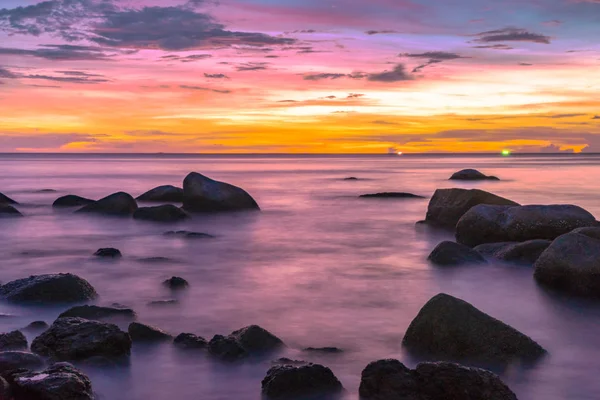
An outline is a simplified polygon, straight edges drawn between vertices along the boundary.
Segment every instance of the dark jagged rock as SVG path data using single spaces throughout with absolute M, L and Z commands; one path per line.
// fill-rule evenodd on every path
M 486 180 L 494 180 L 498 181 L 500 179 L 495 176 L 489 176 L 484 174 L 477 170 L 473 169 L 464 169 L 457 172 L 452 175 L 448 180 L 465 180 L 469 181 Z
M 48 328 L 50 326 L 44 321 L 35 321 L 33 322 L 32 322 L 24 328 L 22 329 L 29 332 L 32 332 L 44 330 Z
M 208 349 L 211 354 L 223 360 L 227 361 L 231 361 L 248 356 L 247 352 L 234 337 L 227 337 L 220 335 L 216 335 L 208 342 Z
M 105 307 L 93 305 L 83 305 L 74 307 L 60 314 L 58 318 L 76 317 L 91 320 L 99 320 L 112 317 L 131 318 L 135 318 L 136 314 L 133 309 L 125 308 Z
M 342 384 L 329 368 L 318 364 L 305 364 L 303 365 L 280 365 L 274 366 L 268 370 L 266 377 L 262 380 L 262 392 L 267 398 L 278 399 L 303 398 L 310 396 L 335 395 L 339 395 L 343 390 Z
M 7 196 L 2 193 L 0 193 L 0 204 L 18 204 L 16 201 Z
M 271 364 L 276 365 L 304 365 L 309 364 L 308 362 L 301 360 L 293 360 L 286 357 L 282 357 L 275 360 L 271 361 Z
M 256 202 L 245 190 L 227 183 L 216 181 L 209 178 L 198 173 L 192 172 L 185 177 L 183 184 L 184 196 L 183 203 L 183 207 L 186 211 L 195 212 L 239 211 L 240 210 L 259 210 L 259 206 Z
M 470 246 L 476 246 L 483 243 L 506 242 L 522 242 L 537 239 L 552 240 L 561 235 L 569 232 L 577 228 L 593 226 L 597 223 L 594 216 L 582 208 L 572 205 L 535 205 L 507 207 L 481 204 L 472 208 L 461 217 L 456 226 L 456 237 L 458 242 Z
M 133 219 L 157 222 L 178 222 L 189 218 L 189 215 L 181 209 L 173 205 L 167 204 L 169 205 L 163 205 L 152 207 L 143 207 L 139 208 L 133 213 Z
M 44 360 L 38 355 L 26 352 L 16 351 L 5 351 L 0 353 L 0 374 L 3 374 L 8 371 L 22 368 L 27 369 L 34 369 L 41 368 L 44 364 Z
M 73 274 L 64 274 L 52 274 L 32 276 L 10 282 L 0 287 L 0 297 L 8 301 L 26 303 L 57 303 L 76 302 L 88 300 L 95 298 L 97 294 L 93 287 L 85 280 Z
M 179 304 L 179 300 L 175 299 L 168 299 L 164 300 L 157 300 L 148 302 L 147 305 L 151 307 L 171 306 L 173 306 Z
M 484 313 L 465 301 L 443 293 L 435 296 L 425 304 L 408 328 L 403 340 L 403 345 L 411 351 L 445 359 L 474 359 L 480 361 L 505 362 L 513 359 L 534 360 L 547 353 L 542 347 L 530 338 L 500 321 Z
M 130 216 L 137 210 L 138 206 L 134 198 L 130 195 L 124 192 L 117 192 L 85 206 L 78 210 L 79 213 L 93 213 L 117 216 Z
M 23 216 L 17 209 L 12 206 L 8 204 L 4 204 L 0 203 L 0 218 L 18 217 L 22 217 Z
M 80 207 L 85 206 L 91 204 L 95 202 L 95 200 L 90 199 L 79 196 L 73 195 L 67 195 L 60 197 L 53 202 L 53 207 Z
M 303 351 L 307 352 L 324 353 L 328 353 L 332 354 L 337 353 L 342 353 L 343 351 L 342 349 L 335 347 L 323 347 L 319 348 L 307 347 L 309 348 L 304 348 Z
M 486 370 L 475 368 L 470 368 L 456 364 L 444 362 L 428 362 L 418 364 L 415 370 L 411 370 L 398 361 L 389 359 L 372 362 L 363 370 L 359 390 L 360 398 L 366 400 L 499 400 L 517 400 L 516 395 L 494 374 Z
M 358 196 L 361 198 L 373 198 L 392 199 L 396 199 L 417 198 L 421 199 L 426 197 L 422 196 L 404 192 L 380 192 L 382 193 L 365 194 Z
M 71 360 L 80 360 L 98 356 L 111 358 L 129 355 L 131 347 L 131 339 L 127 333 L 120 330 L 117 325 L 88 320 L 81 318 L 58 318 L 50 328 L 34 339 L 31 345 L 31 350 L 38 354 L 62 361 Z
M 184 192 L 182 188 L 180 188 L 170 185 L 163 185 L 152 189 L 137 197 L 136 200 L 140 201 L 149 202 L 175 202 L 179 203 L 183 202 L 183 196 Z
M 28 343 L 26 338 L 20 330 L 16 330 L 14 331 L 0 334 L 0 351 L 19 350 L 28 349 Z
M 94 256 L 98 257 L 107 258 L 118 258 L 123 257 L 121 253 L 118 249 L 114 248 L 99 248 L 94 254 Z
M 178 277 L 174 276 L 164 281 L 163 284 L 164 285 L 171 289 L 181 289 L 186 288 L 190 285 L 189 284 L 186 280 L 180 277 Z
M 452 266 L 464 264 L 476 264 L 487 263 L 484 257 L 476 251 L 464 245 L 455 242 L 445 241 L 437 245 L 428 257 L 429 261 L 437 265 L 448 266 Z
M 56 363 L 45 370 L 40 372 L 24 372 L 13 376 L 13 390 L 16 400 L 93 400 L 95 397 L 92 390 L 92 385 L 90 379 L 82 372 L 70 364 L 66 363 Z
M 158 328 L 136 322 L 134 322 L 129 325 L 128 330 L 130 336 L 133 342 L 147 342 L 160 341 L 172 339 L 171 335 L 163 331 Z
M 266 330 L 256 325 L 251 325 L 235 331 L 226 337 L 219 335 L 215 335 L 209 343 L 209 352 L 214 355 L 226 360 L 232 360 L 243 357 L 271 352 L 285 345 L 281 340 Z
M 169 236 L 173 236 L 185 238 L 190 239 L 212 239 L 216 237 L 214 236 L 209 234 L 198 232 L 193 232 L 182 230 L 178 231 L 169 231 L 164 233 L 164 235 Z
M 497 244 L 498 246 L 494 250 L 493 246 L 483 247 L 483 251 L 490 252 L 488 251 L 493 249 L 489 255 L 490 256 L 502 261 L 528 265 L 533 264 L 551 243 L 549 240 L 537 239 L 519 243 L 517 242 L 509 242 Z M 474 249 L 479 252 L 479 248 L 487 245 L 480 245 Z
M 446 228 L 454 228 L 461 217 L 473 207 L 482 204 L 500 205 L 509 206 L 516 206 L 519 204 L 512 201 L 485 191 L 474 189 L 469 190 L 465 189 L 454 188 L 452 189 L 440 189 L 436 190 L 429 203 L 425 221 L 429 224 Z
M 206 339 L 190 333 L 180 333 L 172 342 L 178 347 L 186 349 L 202 349 L 208 346 Z

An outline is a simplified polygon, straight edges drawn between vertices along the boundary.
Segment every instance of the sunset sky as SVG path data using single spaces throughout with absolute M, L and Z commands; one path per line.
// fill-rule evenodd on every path
M 525 152 L 583 151 L 600 153 L 600 0 L 120 0 L 0 0 L 0 152 L 87 152 L 384 153 L 391 147 L 404 152 L 498 152 L 504 149 Z

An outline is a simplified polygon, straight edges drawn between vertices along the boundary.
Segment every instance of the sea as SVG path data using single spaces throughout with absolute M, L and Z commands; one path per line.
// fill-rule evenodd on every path
M 462 299 L 533 338 L 549 351 L 546 357 L 531 365 L 513 364 L 494 370 L 521 400 L 593 400 L 600 398 L 600 303 L 562 296 L 536 285 L 531 267 L 494 263 L 442 269 L 428 263 L 427 256 L 438 242 L 453 239 L 452 233 L 415 224 L 425 216 L 429 199 L 363 199 L 360 194 L 394 191 L 408 192 L 428 197 L 438 188 L 480 188 L 524 204 L 577 204 L 600 218 L 600 155 L 474 155 L 470 156 L 316 155 L 179 155 L 1 154 L 0 159 L 0 192 L 17 200 L 24 218 L 0 219 L 0 281 L 5 282 L 37 274 L 69 272 L 85 278 L 97 289 L 99 306 L 118 303 L 135 309 L 139 320 L 175 335 L 187 331 L 208 339 L 256 323 L 281 338 L 288 345 L 280 354 L 231 363 L 216 360 L 202 351 L 181 351 L 168 342 L 152 345 L 134 344 L 129 364 L 112 366 L 76 363 L 91 379 L 99 400 L 260 400 L 262 381 L 274 358 L 283 357 L 323 364 L 331 368 L 346 389 L 344 399 L 357 400 L 361 372 L 370 361 L 394 357 L 412 368 L 420 361 L 406 352 L 401 343 L 407 327 L 430 297 L 443 292 Z M 136 196 L 160 184 L 180 185 L 191 170 L 242 187 L 256 199 L 262 211 L 201 215 L 177 224 L 150 223 L 126 218 L 99 217 L 51 208 L 58 196 L 73 194 L 96 199 L 121 190 Z M 0 302 L 0 333 L 22 328 L 37 319 L 51 323 L 67 306 L 21 306 Z M 448 181 L 450 174 L 464 168 L 475 168 L 501 181 L 465 182 Z M 214 239 L 188 239 L 163 235 L 175 229 L 214 234 Z M 118 247 L 124 256 L 118 260 L 98 260 L 92 253 L 103 247 Z M 161 284 L 171 276 L 184 277 L 191 286 L 174 294 Z M 302 348 L 334 346 L 344 350 L 335 354 L 306 353 Z M 151 306 L 149 302 L 176 299 L 175 305 Z M 125 330 L 128 321 L 116 321 Z M 26 333 L 30 343 L 36 334 Z

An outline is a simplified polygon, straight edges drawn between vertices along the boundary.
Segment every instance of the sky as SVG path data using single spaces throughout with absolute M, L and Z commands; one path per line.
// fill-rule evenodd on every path
M 504 149 L 519 152 L 600 152 L 600 0 L 78 0 L 0 0 L 0 152 L 336 153 L 499 152 Z

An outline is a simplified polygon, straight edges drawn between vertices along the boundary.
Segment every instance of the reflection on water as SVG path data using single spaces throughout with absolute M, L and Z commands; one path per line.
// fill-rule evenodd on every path
M 0 157 L 0 191 L 20 201 L 26 218 L 2 220 L 0 234 L 1 278 L 3 282 L 37 273 L 73 272 L 89 280 L 101 295 L 98 304 L 120 303 L 136 309 L 140 320 L 173 333 L 192 332 L 208 338 L 217 333 L 225 334 L 248 324 L 259 324 L 283 339 L 289 347 L 281 355 L 329 365 L 348 390 L 348 399 L 356 399 L 360 373 L 367 363 L 379 358 L 397 357 L 412 366 L 417 362 L 404 353 L 400 345 L 403 333 L 422 305 L 436 293 L 445 292 L 461 298 L 526 333 L 548 349 L 551 354 L 532 368 L 513 366 L 501 372 L 503 378 L 522 400 L 599 399 L 600 345 L 600 305 L 561 297 L 537 288 L 530 268 L 494 265 L 436 270 L 425 261 L 430 249 L 450 235 L 413 224 L 425 215 L 427 200 L 412 199 L 402 200 L 357 199 L 358 194 L 387 191 L 403 191 L 430 196 L 437 187 L 478 187 L 523 203 L 576 203 L 600 217 L 597 180 L 600 158 L 545 157 L 469 158 L 363 157 L 156 157 L 4 156 Z M 260 382 L 269 366 L 269 360 L 252 360 L 233 365 L 217 362 L 200 353 L 181 352 L 167 344 L 148 347 L 134 346 L 129 367 L 106 368 L 84 365 L 102 399 L 260 399 Z M 182 178 L 192 170 L 245 187 L 258 201 L 263 212 L 200 216 L 180 224 L 166 226 L 126 219 L 102 218 L 51 209 L 53 199 L 68 193 L 97 198 L 122 189 L 135 196 L 159 184 L 181 185 Z M 20 328 L 37 319 L 52 321 L 64 308 L 28 308 L 1 303 L 0 313 L 14 315 L 0 319 L 1 331 Z M 499 182 L 463 183 L 446 181 L 452 172 L 469 166 L 503 179 Z M 179 229 L 214 234 L 216 239 L 194 240 L 162 235 L 166 231 Z M 190 281 L 190 289 L 172 294 L 160 283 L 174 274 Z M 125 257 L 117 260 L 97 260 L 90 256 L 99 247 L 118 247 Z M 309 347 L 336 346 L 346 350 L 341 354 L 306 354 L 298 349 Z M 150 307 L 148 302 L 178 297 L 178 306 Z M 348 175 L 362 178 L 356 181 L 343 181 Z M 39 192 L 51 188 L 58 192 Z

